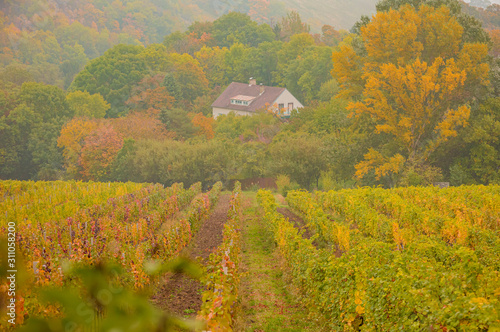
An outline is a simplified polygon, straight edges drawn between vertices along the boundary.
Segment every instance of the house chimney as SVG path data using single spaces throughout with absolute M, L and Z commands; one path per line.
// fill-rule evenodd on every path
M 252 77 L 249 79 L 249 83 L 250 87 L 252 85 L 256 85 L 257 83 L 256 84 L 256 79 Z
M 260 83 L 260 95 L 263 94 L 265 89 L 262 83 Z

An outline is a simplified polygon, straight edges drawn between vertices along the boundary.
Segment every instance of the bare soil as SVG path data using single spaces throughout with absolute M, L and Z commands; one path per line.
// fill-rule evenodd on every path
M 204 290 L 203 285 L 197 280 L 192 279 L 182 274 L 171 274 L 166 276 L 162 284 L 153 296 L 151 300 L 157 307 L 179 316 L 194 318 L 201 307 L 202 302 L 201 295 Z M 216 205 L 209 218 L 203 222 L 198 231 L 193 238 L 190 245 L 182 254 L 203 264 L 207 261 L 209 256 L 222 242 L 222 235 L 223 225 L 226 223 L 230 200 L 230 195 L 221 195 Z
M 312 234 L 308 228 L 307 229 L 306 222 L 299 216 L 298 216 L 291 211 L 287 208 L 282 207 L 278 207 L 276 211 L 282 214 L 292 222 L 296 228 L 298 228 L 301 232 L 302 230 L 304 231 L 303 236 L 304 238 L 309 239 L 311 238 L 313 234 Z

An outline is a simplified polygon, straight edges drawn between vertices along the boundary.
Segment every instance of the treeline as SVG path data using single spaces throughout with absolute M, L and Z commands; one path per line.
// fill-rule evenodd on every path
M 128 0 L 117 1 L 107 0 L 71 0 L 62 2 L 53 0 L 5 0 L 0 6 L 0 76 L 8 76 L 14 80 L 31 80 L 57 86 L 61 88 L 67 88 L 77 73 L 91 60 L 104 54 L 105 51 L 118 44 L 129 44 L 146 46 L 155 43 L 161 43 L 164 37 L 172 32 L 184 30 L 193 22 L 212 20 L 232 10 L 250 13 L 263 22 L 277 21 L 280 17 L 286 14 L 285 8 L 272 2 L 259 0 L 247 2 L 236 2 L 226 5 L 222 4 L 218 5 L 210 1 L 174 1 Z
M 297 13 L 289 13 L 273 29 L 268 25 L 255 23 L 247 14 L 229 13 L 213 22 L 195 23 L 184 33 L 176 33 L 166 36 L 162 44 L 152 44 L 147 46 L 119 44 L 91 61 L 78 73 L 66 91 L 56 86 L 32 82 L 29 75 L 3 75 L 1 82 L 0 107 L 2 111 L 0 175 L 4 178 L 31 179 L 53 179 L 65 176 L 72 178 L 104 180 L 110 173 L 109 167 L 120 149 L 131 146 L 129 141 L 174 139 L 184 141 L 200 136 L 211 140 L 214 136 L 214 125 L 210 105 L 226 85 L 233 81 L 247 81 L 251 75 L 267 85 L 287 85 L 292 92 L 309 103 L 317 99 L 328 100 L 335 94 L 335 85 L 330 75 L 332 45 L 341 41 L 341 33 L 327 26 L 321 35 L 311 35 L 307 24 L 303 23 Z
M 174 182 L 189 184 L 200 181 L 207 185 L 220 181 L 261 177 L 278 177 L 291 187 L 331 189 L 357 185 L 424 185 L 439 181 L 450 181 L 452 185 L 499 182 L 500 160 L 500 61 L 489 54 L 492 44 L 488 34 L 475 19 L 463 13 L 459 1 L 431 2 L 427 1 L 383 0 L 377 6 L 378 13 L 371 19 L 364 17 L 347 33 L 325 26 L 321 34 L 311 34 L 309 26 L 294 12 L 284 17 L 274 27 L 254 22 L 246 14 L 230 13 L 212 22 L 195 22 L 184 32 L 167 35 L 161 44 L 141 45 L 118 45 L 91 61 L 77 74 L 67 90 L 41 83 L 18 81 L 2 75 L 0 99 L 0 177 L 19 179 L 73 179 L 111 181 L 159 182 L 168 185 Z M 266 85 L 285 86 L 307 107 L 285 119 L 264 110 L 252 117 L 221 116 L 215 120 L 211 117 L 211 104 L 230 82 L 247 82 L 250 76 Z

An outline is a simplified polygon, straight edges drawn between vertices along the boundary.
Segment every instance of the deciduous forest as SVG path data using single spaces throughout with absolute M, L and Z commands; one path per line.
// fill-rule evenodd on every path
M 249 14 L 231 12 L 211 21 L 195 21 L 184 30 L 167 33 L 174 28 L 162 25 L 176 21 L 143 13 L 148 7 L 136 2 L 91 3 L 80 9 L 76 1 L 56 10 L 47 3 L 9 3 L 2 17 L 0 163 L 0 175 L 3 179 L 125 181 L 191 184 L 201 180 L 205 185 L 219 181 L 284 175 L 303 188 L 325 188 L 358 185 L 417 185 L 447 180 L 454 185 L 498 182 L 499 153 L 498 134 L 499 76 L 497 6 L 472 10 L 456 1 L 430 2 L 409 6 L 403 1 L 382 1 L 377 4 L 377 14 L 371 18 L 363 15 L 350 31 L 323 24 L 320 33 L 313 33 L 297 12 L 289 12 L 273 25 L 255 22 Z M 251 76 L 264 85 L 285 87 L 307 106 L 288 119 L 264 112 L 252 118 L 224 117 L 213 120 L 210 105 L 230 82 L 247 82 Z

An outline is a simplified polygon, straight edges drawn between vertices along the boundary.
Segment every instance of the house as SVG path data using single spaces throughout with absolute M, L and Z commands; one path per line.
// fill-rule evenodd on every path
M 261 110 L 269 110 L 275 113 L 278 113 L 285 117 L 290 116 L 292 110 L 304 107 L 286 88 L 257 85 L 256 80 L 251 77 L 248 84 L 235 82 L 231 83 L 215 101 L 212 105 L 213 111 L 213 117 L 216 118 L 222 114 L 229 114 L 231 111 L 238 115 L 252 115 Z

